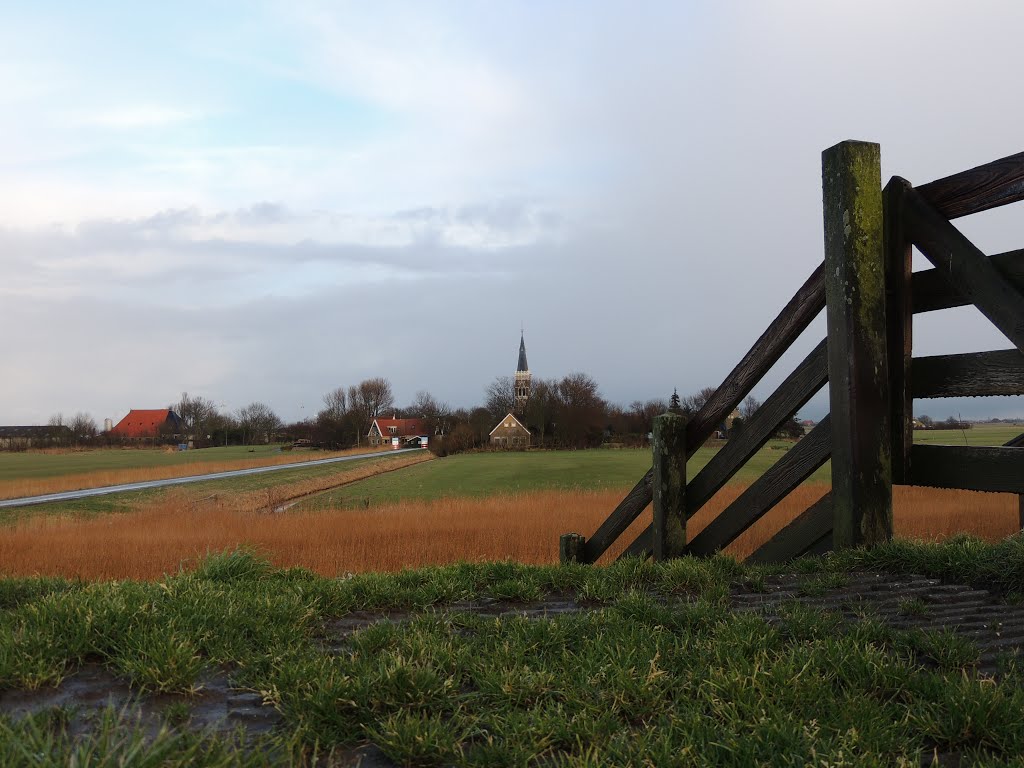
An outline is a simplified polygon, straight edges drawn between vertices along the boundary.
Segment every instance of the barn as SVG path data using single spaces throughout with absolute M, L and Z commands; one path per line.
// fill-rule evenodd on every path
M 129 440 L 153 439 L 162 437 L 169 438 L 182 432 L 182 422 L 180 417 L 172 410 L 168 408 L 162 409 L 133 409 L 113 427 L 109 434 L 113 437 Z

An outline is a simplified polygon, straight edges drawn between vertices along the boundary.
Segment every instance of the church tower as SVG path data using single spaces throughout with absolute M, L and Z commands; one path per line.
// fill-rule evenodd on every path
M 517 414 L 523 414 L 530 395 L 531 374 L 528 366 L 523 333 L 521 331 L 521 340 L 519 352 L 518 363 L 514 378 L 514 401 L 513 412 Z

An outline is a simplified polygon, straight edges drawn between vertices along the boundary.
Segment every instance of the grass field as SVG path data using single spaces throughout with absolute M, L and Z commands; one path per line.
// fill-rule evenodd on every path
M 914 442 L 936 444 L 984 446 L 1000 446 L 1024 432 L 1024 424 L 1007 424 L 1003 423 L 991 424 L 974 424 L 970 430 L 914 430 Z
M 355 747 L 372 743 L 389 761 L 406 766 L 687 766 L 931 766 L 933 755 L 950 755 L 956 765 L 1017 765 L 1024 750 L 1024 675 L 1009 659 L 999 680 L 975 672 L 978 650 L 960 637 L 919 630 L 905 631 L 868 617 L 850 625 L 822 610 L 792 606 L 774 623 L 729 609 L 730 584 L 756 584 L 765 571 L 741 566 L 726 558 L 686 559 L 660 565 L 629 560 L 608 568 L 535 567 L 493 562 L 329 581 L 300 570 L 277 570 L 244 553 L 209 556 L 196 571 L 153 582 L 82 583 L 57 580 L 0 581 L 0 690 L 24 692 L 56 684 L 86 664 L 98 665 L 142 691 L 164 696 L 163 726 L 153 729 L 109 711 L 78 733 L 65 725 L 79 717 L 73 700 L 20 719 L 0 714 L 0 762 L 6 766 L 82 765 L 181 766 L 349 765 Z M 989 547 L 961 540 L 939 547 L 895 545 L 799 564 L 810 579 L 835 581 L 852 569 L 876 568 L 977 582 L 996 577 L 1004 591 L 1024 591 L 1024 543 L 1019 539 Z M 255 692 L 283 718 L 278 730 L 241 745 L 236 736 L 198 731 L 189 725 L 190 703 L 200 697 L 204 673 L 228 674 L 235 689 Z M 536 621 L 518 616 L 490 617 L 445 609 L 458 600 L 534 600 L 551 593 L 573 596 L 591 609 Z M 339 638 L 333 621 L 357 611 L 379 616 L 417 609 L 401 623 L 383 621 Z

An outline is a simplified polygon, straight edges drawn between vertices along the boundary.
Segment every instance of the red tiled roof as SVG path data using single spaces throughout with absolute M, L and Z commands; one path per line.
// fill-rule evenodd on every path
M 387 419 L 379 417 L 373 421 L 377 424 L 382 436 L 396 436 L 400 437 L 409 436 L 417 436 L 426 434 L 423 419 L 417 418 L 400 419 L 398 418 Z M 391 433 L 389 428 L 393 426 L 397 428 L 395 432 Z
M 143 409 L 132 409 L 111 431 L 112 435 L 127 437 L 148 437 L 157 436 L 170 420 L 170 427 L 176 427 L 178 418 L 169 408 L 151 410 Z

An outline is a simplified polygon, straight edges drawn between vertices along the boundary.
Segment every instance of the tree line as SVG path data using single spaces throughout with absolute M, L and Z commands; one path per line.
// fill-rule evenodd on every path
M 314 416 L 287 424 L 265 403 L 255 401 L 234 411 L 226 411 L 212 399 L 183 392 L 179 400 L 167 406 L 181 418 L 180 430 L 164 436 L 167 441 L 187 439 L 196 447 L 302 440 L 326 448 L 347 448 L 365 444 L 374 418 L 390 417 L 422 419 L 424 433 L 439 438 L 430 442 L 442 444 L 444 452 L 457 452 L 486 445 L 493 427 L 514 408 L 514 376 L 498 376 L 485 387 L 481 404 L 471 407 L 453 407 L 424 390 L 417 392 L 409 404 L 398 406 L 389 379 L 375 376 L 352 385 L 335 387 L 322 396 L 322 406 Z M 576 371 L 559 378 L 534 378 L 526 406 L 518 418 L 530 429 L 534 446 L 557 448 L 587 448 L 610 442 L 627 446 L 646 445 L 655 417 L 671 409 L 692 417 L 716 391 L 708 386 L 688 395 L 662 399 L 636 400 L 624 406 L 605 400 L 594 377 Z M 67 422 L 59 412 L 51 418 L 50 425 L 65 427 L 60 438 L 70 444 L 115 444 L 117 438 L 100 430 L 88 413 L 78 413 Z M 744 401 L 733 427 L 738 430 L 761 404 L 751 396 Z M 783 430 L 793 436 L 803 433 L 796 421 Z

